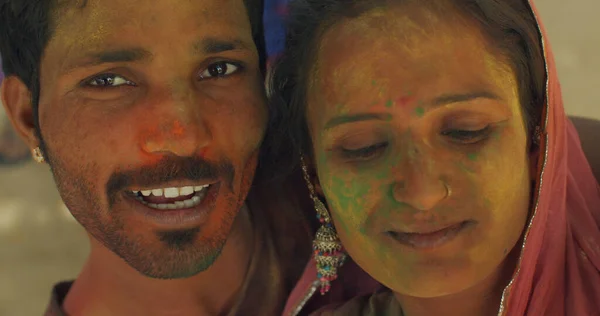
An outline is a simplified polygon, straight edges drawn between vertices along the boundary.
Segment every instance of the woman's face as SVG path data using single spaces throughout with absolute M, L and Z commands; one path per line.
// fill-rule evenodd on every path
M 530 200 L 530 180 L 527 136 L 519 99 L 516 77 L 508 63 L 491 50 L 476 25 L 453 14 L 441 19 L 430 11 L 405 7 L 371 11 L 355 19 L 342 21 L 328 30 L 321 38 L 308 90 L 308 123 L 313 143 L 316 168 L 321 188 L 330 208 L 338 233 L 347 251 L 358 264 L 375 278 L 396 292 L 419 297 L 434 297 L 458 292 L 475 285 L 494 273 L 520 238 L 527 219 Z

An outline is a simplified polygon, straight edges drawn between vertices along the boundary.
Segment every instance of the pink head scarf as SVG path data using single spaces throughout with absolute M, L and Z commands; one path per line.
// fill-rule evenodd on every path
M 500 315 L 580 315 L 584 316 L 600 315 L 600 189 L 582 150 L 577 132 L 566 116 L 553 55 L 547 40 L 546 32 L 540 21 L 535 7 L 531 0 L 530 4 L 541 32 L 547 72 L 546 103 L 542 125 L 541 152 L 539 160 L 540 169 L 538 174 L 537 195 L 534 214 L 527 229 L 520 262 L 512 281 L 505 290 Z

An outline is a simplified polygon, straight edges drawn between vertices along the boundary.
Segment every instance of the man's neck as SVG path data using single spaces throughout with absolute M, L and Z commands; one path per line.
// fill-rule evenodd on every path
M 64 301 L 63 308 L 70 316 L 89 315 L 221 315 L 226 313 L 235 302 L 246 277 L 254 246 L 254 234 L 251 220 L 247 208 L 243 207 L 236 219 L 229 237 L 220 255 L 210 268 L 190 278 L 173 280 L 161 280 L 149 278 L 140 274 L 113 253 L 92 238 L 92 250 L 88 260 Z

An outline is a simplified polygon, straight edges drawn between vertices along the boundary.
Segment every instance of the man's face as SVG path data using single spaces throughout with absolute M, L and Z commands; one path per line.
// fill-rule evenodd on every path
M 89 0 L 83 8 L 71 0 L 56 11 L 56 28 L 41 60 L 41 91 L 39 109 L 40 129 L 49 162 L 62 197 L 74 216 L 92 236 L 142 274 L 159 278 L 174 278 L 190 276 L 208 268 L 219 255 L 240 207 L 245 199 L 255 171 L 258 150 L 265 131 L 267 117 L 262 79 L 248 15 L 242 0 L 212 0 L 194 1 L 172 0 Z

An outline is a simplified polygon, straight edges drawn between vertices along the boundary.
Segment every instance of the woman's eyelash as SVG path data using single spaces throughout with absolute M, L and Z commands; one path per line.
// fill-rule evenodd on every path
M 370 158 L 374 156 L 380 152 L 388 146 L 387 142 L 382 143 L 374 144 L 373 145 L 357 149 L 350 150 L 346 149 L 342 149 L 344 157 L 348 159 L 366 159 Z
M 478 141 L 482 139 L 490 133 L 492 127 L 488 125 L 484 128 L 479 130 L 463 130 L 457 129 L 449 130 L 442 132 L 442 135 L 449 137 L 457 141 L 468 143 L 473 143 Z

